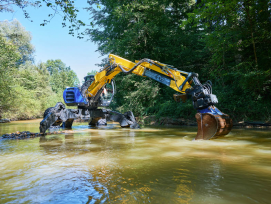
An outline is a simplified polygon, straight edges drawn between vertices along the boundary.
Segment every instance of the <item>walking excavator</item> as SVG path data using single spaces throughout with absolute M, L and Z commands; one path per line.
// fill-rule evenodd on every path
M 113 79 L 118 74 L 122 72 L 126 74 L 135 74 L 143 77 L 147 77 L 159 82 L 175 90 L 177 93 L 173 95 L 174 100 L 178 102 L 182 101 L 185 102 L 188 97 L 192 99 L 193 106 L 197 111 L 195 116 L 198 124 L 198 131 L 195 140 L 202 139 L 207 140 L 219 136 L 226 135 L 231 131 L 232 125 L 232 120 L 228 115 L 223 113 L 214 105 L 218 103 L 216 95 L 212 94 L 212 83 L 209 81 L 203 84 L 199 81 L 197 73 L 181 71 L 170 65 L 165 64 L 149 59 L 143 59 L 139 61 L 132 62 L 114 54 L 109 54 L 109 63 L 95 75 L 86 75 L 84 84 L 80 87 L 74 87 L 66 88 L 63 93 L 64 102 L 68 106 L 77 106 L 77 109 L 67 109 L 63 103 L 58 102 L 55 107 L 48 108 L 44 113 L 44 118 L 40 123 L 40 133 L 45 134 L 46 130 L 52 127 L 61 125 L 66 128 L 71 128 L 74 120 L 84 117 L 89 118 L 88 125 L 106 125 L 108 121 L 112 121 L 119 122 L 121 127 L 140 128 L 131 110 L 123 114 L 109 109 L 106 109 L 110 104 L 116 91 L 116 86 Z

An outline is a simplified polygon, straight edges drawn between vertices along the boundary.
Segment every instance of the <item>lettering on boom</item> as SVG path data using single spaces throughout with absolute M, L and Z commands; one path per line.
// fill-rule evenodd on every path
M 146 76 L 155 80 L 167 86 L 170 86 L 171 79 L 170 79 L 167 77 L 161 74 L 153 72 L 154 71 L 146 70 L 145 72 L 145 76 Z

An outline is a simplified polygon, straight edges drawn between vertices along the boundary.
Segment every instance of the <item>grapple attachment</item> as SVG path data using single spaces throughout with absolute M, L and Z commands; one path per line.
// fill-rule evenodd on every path
M 198 131 L 195 140 L 203 139 L 204 140 L 208 140 L 215 137 L 227 135 L 231 130 L 233 125 L 232 120 L 228 115 L 223 113 L 220 111 L 214 106 L 209 106 L 208 108 L 200 110 L 199 111 L 195 116 L 197 121 L 198 127 Z

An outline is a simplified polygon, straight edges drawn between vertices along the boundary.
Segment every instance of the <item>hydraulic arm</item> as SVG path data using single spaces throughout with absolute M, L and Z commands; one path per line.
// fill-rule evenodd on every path
M 65 89 L 63 96 L 67 105 L 78 105 L 78 114 L 74 114 L 75 110 L 71 111 L 64 108 L 67 113 L 72 112 L 75 119 L 78 115 L 87 115 L 95 122 L 99 121 L 99 118 L 104 118 L 108 120 L 113 120 L 118 118 L 120 123 L 127 119 L 128 122 L 126 126 L 134 127 L 138 127 L 136 122 L 132 113 L 124 114 L 118 113 L 118 117 L 112 116 L 113 112 L 105 108 L 101 114 L 101 109 L 96 109 L 99 107 L 107 107 L 111 102 L 115 92 L 115 85 L 113 79 L 118 73 L 122 72 L 128 74 L 135 74 L 144 77 L 148 77 L 161 83 L 175 90 L 177 93 L 173 96 L 176 101 L 186 101 L 187 97 L 192 98 L 193 105 L 197 112 L 196 117 L 198 125 L 198 132 L 195 139 L 209 139 L 215 136 L 225 135 L 229 133 L 232 127 L 232 121 L 228 116 L 217 109 L 214 105 L 218 103 L 216 95 L 212 94 L 212 85 L 210 80 L 203 84 L 200 83 L 197 73 L 181 71 L 169 65 L 148 59 L 143 59 L 134 63 L 111 53 L 109 56 L 109 63 L 99 72 L 95 76 L 91 75 L 85 78 L 85 82 L 81 88 L 81 89 L 74 87 Z M 43 130 L 49 127 L 52 122 L 47 122 L 46 128 L 41 129 L 41 132 L 46 132 Z M 68 116 L 61 120 L 63 122 L 72 120 Z M 45 120 L 40 123 L 45 123 L 49 120 Z M 53 114 L 56 109 L 56 107 L 53 112 L 47 111 Z M 53 118 L 57 116 L 49 116 Z

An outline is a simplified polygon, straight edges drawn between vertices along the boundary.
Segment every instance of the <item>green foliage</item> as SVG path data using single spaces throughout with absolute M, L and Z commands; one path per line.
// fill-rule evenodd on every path
M 73 87 L 79 85 L 79 80 L 76 74 L 70 67 L 66 67 L 66 65 L 59 59 L 55 60 L 47 60 L 46 64 L 45 62 L 45 67 L 46 67 L 50 75 L 49 79 L 50 85 L 55 93 L 62 93 L 65 88 L 68 87 Z
M 128 75 L 120 74 L 116 79 L 116 84 L 118 85 L 117 92 L 115 99 L 111 107 L 116 109 L 121 112 L 125 112 L 130 110 L 136 115 L 148 115 L 147 108 L 154 107 L 158 104 L 159 94 L 159 85 L 157 82 L 134 75 Z
M 162 103 L 160 103 L 156 108 L 156 110 L 155 115 L 160 116 L 167 116 L 178 117 L 191 118 L 192 115 L 192 119 L 196 113 L 195 109 L 193 107 L 192 103 L 178 103 L 173 100 L 169 100 Z
M 36 66 L 29 61 L 17 68 L 15 72 L 11 73 L 14 75 L 9 75 L 10 78 L 7 81 L 8 86 L 9 90 L 9 94 L 1 92 L 4 96 L 2 99 L 1 104 L 5 104 L 1 107 L 2 117 L 6 117 L 8 118 L 15 119 L 22 118 L 20 119 L 33 118 L 40 117 L 46 108 L 50 107 L 55 105 L 59 97 L 52 90 L 49 84 L 48 78 L 49 74 L 45 67 L 41 65 Z
M 43 26 L 47 25 L 55 16 L 57 14 L 61 16 L 63 20 L 62 23 L 62 27 L 66 27 L 67 26 L 66 22 L 69 22 L 69 33 L 73 36 L 76 34 L 79 39 L 83 38 L 84 33 L 80 32 L 79 33 L 80 28 L 86 25 L 82 20 L 76 18 L 79 11 L 76 7 L 74 1 L 72 0 L 56 0 L 52 1 L 44 0 L 37 1 L 33 0 L 26 1 L 12 0 L 1 0 L 0 3 L 0 12 L 14 12 L 13 6 L 14 7 L 20 8 L 23 12 L 25 16 L 25 18 L 31 19 L 31 14 L 28 13 L 27 8 L 29 6 L 35 7 L 38 8 L 43 7 L 47 7 L 51 9 L 51 12 L 45 16 L 43 22 L 39 25 Z
M 73 86 L 79 83 L 79 81 L 75 73 L 60 60 L 48 60 L 47 63 L 41 63 L 37 65 L 34 65 L 31 57 L 34 51 L 33 46 L 30 42 L 30 36 L 28 32 L 24 30 L 18 21 L 9 22 L 5 21 L 4 23 L 0 23 L 0 29 L 1 33 L 6 33 L 5 37 L 0 35 L 0 104 L 0 118 L 21 119 L 27 119 L 41 117 L 46 109 L 55 105 L 59 101 L 63 102 L 62 94 L 65 87 L 68 86 Z
M 12 86 L 14 81 L 13 74 L 14 76 L 17 67 L 16 63 L 20 56 L 19 52 L 17 50 L 15 45 L 14 45 L 9 41 L 0 36 L 0 91 L 0 120 L 2 117 L 2 113 L 3 115 L 4 110 L 9 110 L 10 108 L 10 101 L 13 101 L 13 98 L 14 94 L 12 90 Z
M 87 73 L 87 75 L 96 75 L 97 71 L 96 70 L 92 70 L 92 71 Z
M 269 22 L 271 18 L 271 5 L 269 1 L 265 0 L 243 0 L 225 1 L 203 0 L 193 12 L 189 14 L 187 23 L 191 23 L 195 26 L 200 27 L 204 30 L 205 34 L 203 39 L 206 43 L 210 52 L 210 61 L 205 65 L 203 75 L 208 74 L 213 82 L 216 84 L 216 93 L 220 100 L 220 104 L 224 109 L 238 120 L 243 119 L 270 120 L 270 110 L 270 87 L 271 83 L 270 66 L 271 50 L 270 52 L 271 40 L 271 24 Z
M 53 92 L 50 86 L 48 78 L 49 78 L 49 74 L 44 65 L 40 64 L 37 66 L 34 65 L 29 61 L 24 64 L 19 66 L 16 70 L 8 81 L 10 88 L 10 92 L 11 94 L 9 98 L 6 97 L 9 95 L 5 95 L 3 102 L 7 102 L 8 106 L 4 106 L 0 109 L 3 113 L 3 117 L 14 119 L 18 119 L 19 118 L 23 119 L 40 117 L 46 108 L 53 106 L 59 100 L 59 96 Z
M 93 16 L 92 20 L 95 26 L 86 30 L 86 33 L 90 35 L 91 40 L 98 43 L 99 47 L 98 50 L 103 54 L 114 53 L 133 61 L 144 58 L 148 58 L 153 59 L 176 66 L 176 67 L 188 65 L 195 63 L 201 63 L 200 61 L 194 62 L 206 55 L 202 52 L 203 44 L 196 40 L 202 36 L 195 28 L 192 28 L 190 33 L 179 26 L 183 19 L 187 19 L 186 11 L 192 9 L 191 0 L 173 1 L 166 0 L 162 1 L 145 0 L 143 1 L 114 1 L 102 0 L 91 3 L 89 10 Z M 103 6 L 98 10 L 94 5 L 96 2 Z M 197 59 L 193 56 L 200 55 Z
M 133 61 L 145 58 L 154 59 L 173 66 L 181 70 L 198 73 L 202 82 L 210 79 L 213 83 L 213 91 L 219 98 L 219 108 L 229 114 L 236 120 L 248 119 L 253 120 L 270 120 L 271 116 L 270 90 L 271 82 L 270 66 L 271 52 L 271 26 L 270 22 L 271 5 L 269 0 L 235 0 L 231 1 L 203 0 L 197 2 L 186 0 L 166 0 L 160 1 L 148 0 L 122 1 L 98 0 L 91 3 L 88 9 L 92 14 L 94 27 L 86 30 L 92 40 L 100 45 L 98 49 L 102 55 L 113 53 Z M 173 91 L 163 85 L 137 77 L 118 75 L 116 78 L 118 90 L 113 108 L 125 111 L 131 109 L 138 115 L 155 114 L 159 116 L 194 117 L 194 111 L 190 101 L 186 104 L 177 104 L 172 99 Z M 97 9 L 94 5 L 96 3 L 103 6 Z
M 21 56 L 17 61 L 18 65 L 25 63 L 27 61 L 34 61 L 34 59 L 33 55 L 35 51 L 34 47 L 31 43 L 32 37 L 30 33 L 31 32 L 26 31 L 17 19 L 14 20 L 10 22 L 6 20 L 7 21 L 4 21 L 0 22 L 0 35 L 10 41 L 13 45 L 17 47 L 19 49 L 17 49 Z
M 271 43 L 271 38 L 270 34 L 271 30 L 271 24 L 266 22 L 270 21 L 270 13 L 271 5 L 269 1 L 265 0 L 229 0 L 225 1 L 209 0 L 203 0 L 202 2 L 194 12 L 189 15 L 189 21 L 194 23 L 206 31 L 205 40 L 212 53 L 212 64 L 216 65 L 223 65 L 223 67 L 234 66 L 240 62 L 249 61 L 253 62 L 256 65 L 262 66 L 268 69 L 266 66 L 270 58 L 271 54 L 269 47 Z
M 183 20 L 187 18 L 187 11 L 192 11 L 194 6 L 193 1 L 188 0 L 176 1 L 155 1 L 151 0 L 137 1 L 114 1 L 102 0 L 97 2 L 103 6 L 97 10 L 93 3 L 89 10 L 93 15 L 94 28 L 86 30 L 92 40 L 98 43 L 101 54 L 113 53 L 121 56 L 133 61 L 144 58 L 148 58 L 156 60 L 179 67 L 189 67 L 195 64 L 202 64 L 206 62 L 208 56 L 203 43 L 200 39 L 202 38 L 202 32 L 187 24 L 184 28 L 179 26 Z M 179 110 L 186 110 L 183 105 L 173 102 L 173 90 L 149 79 L 145 79 L 135 76 L 131 76 L 117 75 L 116 82 L 118 91 L 115 98 L 115 102 L 112 107 L 122 111 L 132 110 L 135 115 L 143 115 L 156 114 L 161 116 L 168 115 L 179 117 L 188 114 Z M 191 112 L 191 108 L 187 108 L 188 112 Z
M 218 108 L 227 113 L 235 120 L 270 120 L 271 116 L 270 90 L 271 82 L 270 62 L 271 56 L 271 5 L 269 0 L 203 0 L 195 2 L 191 0 L 125 0 L 121 1 L 103 0 L 89 1 L 90 7 L 87 9 L 91 12 L 93 27 L 87 29 L 85 33 L 89 35 L 90 39 L 99 45 L 98 51 L 103 55 L 111 53 L 119 55 L 132 61 L 144 58 L 148 58 L 170 64 L 183 71 L 199 73 L 200 79 L 203 82 L 209 79 L 213 82 L 213 92 L 218 96 L 219 102 Z M 74 86 L 79 83 L 76 74 L 60 60 L 50 60 L 37 66 L 31 63 L 33 51 L 33 46 L 29 44 L 31 38 L 29 34 L 20 27 L 14 32 L 15 27 L 6 22 L 0 23 L 1 39 L 0 52 L 1 78 L 0 84 L 2 92 L 0 104 L 0 114 L 5 115 L 17 113 L 18 117 L 27 117 L 22 114 L 33 115 L 41 114 L 41 110 L 50 106 L 62 98 L 62 92 L 66 86 Z M 115 78 L 118 90 L 112 107 L 122 112 L 131 110 L 137 115 L 149 115 L 183 117 L 193 118 L 195 111 L 192 107 L 191 101 L 185 104 L 176 104 L 172 98 L 173 90 L 149 79 L 132 75 L 120 74 Z M 76 17 L 72 10 L 68 9 L 64 11 Z M 15 32 L 21 33 L 23 37 L 19 38 Z M 34 111 L 28 111 L 27 107 L 33 107 Z M 49 7 L 53 6 L 57 2 L 52 2 Z M 49 96 L 50 100 L 46 100 Z

